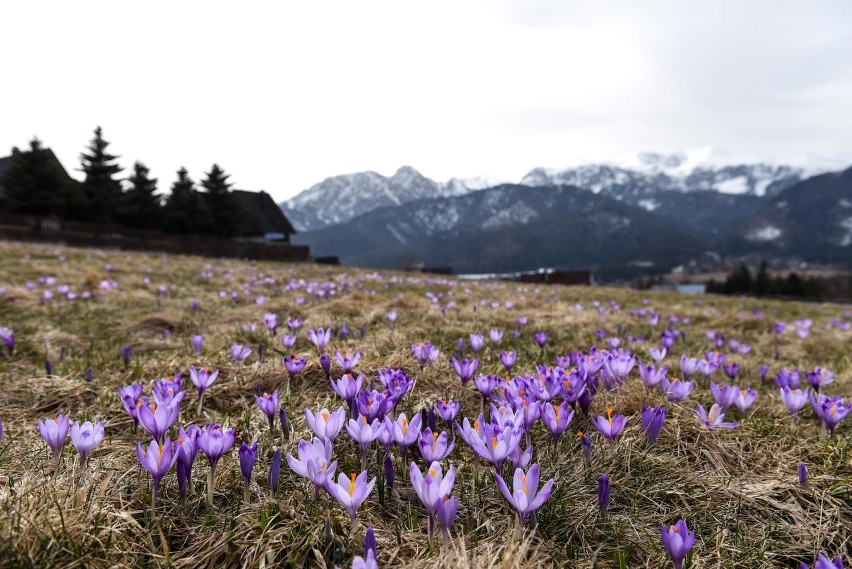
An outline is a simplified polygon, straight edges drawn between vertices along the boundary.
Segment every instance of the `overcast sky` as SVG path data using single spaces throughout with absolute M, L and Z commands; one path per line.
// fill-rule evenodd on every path
M 718 160 L 770 159 L 798 164 L 852 164 L 852 3 L 848 1 L 557 1 L 523 0 L 232 2 L 202 1 L 72 2 L 65 1 L 5 3 L 0 28 L 2 62 L 0 153 L 39 135 L 69 170 L 78 167 L 78 156 L 98 124 L 127 169 L 138 159 L 148 165 L 166 190 L 182 165 L 197 179 L 217 161 L 241 189 L 265 190 L 282 200 L 331 175 L 370 169 L 388 175 L 406 163 L 437 180 L 485 175 L 515 182 L 534 166 L 562 167 L 588 161 L 609 161 L 640 150 L 666 152 L 712 147 Z

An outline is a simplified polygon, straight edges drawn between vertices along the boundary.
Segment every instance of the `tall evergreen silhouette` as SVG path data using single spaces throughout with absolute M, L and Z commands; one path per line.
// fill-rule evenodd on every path
M 2 210 L 12 213 L 47 215 L 64 215 L 73 191 L 77 183 L 70 179 L 50 150 L 42 146 L 41 142 L 37 137 L 32 139 L 29 150 L 20 150 L 16 148 L 12 149 L 13 163 L 5 173 L 0 183 L 4 189 L 0 203 Z
M 163 207 L 162 221 L 161 228 L 168 232 L 196 234 L 210 232 L 212 228 L 212 218 L 207 204 L 200 192 L 196 189 L 194 181 L 190 178 L 186 169 L 182 167 L 177 173 L 178 179 L 173 183 L 170 194 Z
M 103 139 L 101 126 L 94 130 L 94 137 L 87 148 L 87 151 L 81 154 L 81 169 L 85 174 L 85 179 L 82 185 L 83 192 L 86 202 L 86 209 L 79 214 L 84 220 L 98 222 L 106 222 L 111 221 L 122 196 L 121 186 L 115 176 L 123 170 L 116 162 L 118 157 L 107 152 L 108 142 Z
M 128 227 L 135 228 L 156 228 L 160 222 L 161 204 L 161 196 L 157 194 L 157 178 L 150 178 L 150 170 L 142 163 L 137 161 L 134 165 L 133 172 L 127 179 L 130 187 L 124 192 L 115 220 Z
M 230 175 L 226 174 L 223 169 L 214 163 L 210 170 L 200 184 L 206 189 L 205 198 L 211 212 L 213 225 L 212 233 L 221 237 L 227 237 L 237 235 L 246 215 L 245 211 L 241 202 L 231 190 L 232 184 L 228 182 Z

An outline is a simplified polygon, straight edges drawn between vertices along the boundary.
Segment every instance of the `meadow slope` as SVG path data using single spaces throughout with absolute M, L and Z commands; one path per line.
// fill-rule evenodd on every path
M 850 397 L 852 384 L 850 313 L 844 306 L 715 297 L 699 298 L 607 288 L 525 286 L 506 282 L 475 282 L 416 274 L 93 250 L 2 242 L 0 246 L 0 326 L 14 334 L 14 351 L 0 356 L 0 567 L 349 567 L 355 555 L 362 555 L 365 529 L 374 527 L 380 567 L 671 567 L 660 537 L 661 526 L 683 518 L 696 536 L 691 567 L 797 567 L 800 560 L 812 565 L 819 552 L 852 560 L 852 417 L 841 422 L 831 439 L 822 440 L 820 422 L 808 404 L 793 424 L 773 380 L 784 367 L 810 371 L 817 365 L 836 374 L 825 393 Z M 681 377 L 680 355 L 702 358 L 716 349 L 707 331 L 725 335 L 721 351 L 741 367 L 731 382 L 720 368 L 710 379 L 758 390 L 757 400 L 743 415 L 733 406 L 724 419 L 741 423 L 737 428 L 711 430 L 699 421 L 694 408 L 713 404 L 708 381 L 696 373 L 697 388 L 682 402 L 668 401 L 661 389 L 647 389 L 634 368 L 627 379 L 610 391 L 600 382 L 587 415 L 578 409 L 556 448 L 540 421 L 532 425 L 533 462 L 540 464 L 542 481 L 554 480 L 553 493 L 536 515 L 536 526 L 516 539 L 517 516 L 495 486 L 494 470 L 457 436 L 455 450 L 443 463 L 459 470 L 452 494 L 461 501 L 448 550 L 442 551 L 440 536 L 429 546 L 425 510 L 411 488 L 399 449 L 394 448 L 395 488 L 374 488 L 359 512 L 354 533 L 345 510 L 325 491 L 315 500 L 312 484 L 282 464 L 278 495 L 272 497 L 266 480 L 275 449 L 295 454 L 299 440 L 311 438 L 303 410 L 346 405 L 331 389 L 306 330 L 332 327 L 331 349 L 363 351 L 357 371 L 377 384 L 378 369 L 401 369 L 417 382 L 395 409 L 409 417 L 447 398 L 462 402 L 458 420 L 479 416 L 481 399 L 472 382 L 463 387 L 450 362 L 464 337 L 464 357 L 472 359 L 469 334 L 485 335 L 478 372 L 506 376 L 497 354 L 502 349 L 519 353 L 512 375 L 540 376 L 536 364 L 556 365 L 556 357 L 597 347 L 610 350 L 613 337 L 645 363 L 664 330 L 671 329 L 676 341 L 663 361 L 670 377 Z M 181 373 L 187 394 L 174 427 L 220 423 L 235 429 L 237 442 L 218 463 L 213 507 L 205 501 L 208 460 L 199 452 L 193 471 L 194 494 L 181 505 L 174 468 L 163 478 L 155 512 L 150 510 L 152 482 L 137 460 L 136 445 L 152 439 L 124 410 L 116 388 L 141 383 L 148 394 L 157 379 Z M 61 413 L 75 421 L 104 421 L 105 437 L 84 466 L 69 439 L 57 468 L 36 424 Z M 278 389 L 292 426 L 285 437 L 277 422 L 271 429 L 253 395 Z M 608 408 L 628 418 L 613 451 L 589 422 Z M 360 472 L 359 449 L 344 429 L 333 445 L 339 473 Z M 206 391 L 201 416 L 197 415 L 195 388 L 187 376 L 190 364 L 220 370 L 219 379 Z M 667 407 L 667 419 L 654 446 L 647 444 L 640 420 L 643 405 Z M 239 444 L 257 439 L 259 452 L 245 503 L 238 454 Z M 281 358 L 294 351 L 308 359 L 286 399 L 287 372 Z M 412 355 L 411 343 L 431 342 L 441 353 L 432 364 L 421 366 Z M 598 477 L 608 473 L 612 497 L 606 517 L 598 510 Z M 368 476 L 381 478 L 383 453 L 374 442 L 367 457 Z M 281 344 L 289 316 L 303 320 L 292 351 Z M 592 433 L 592 467 L 586 468 L 578 432 Z M 244 363 L 234 363 L 229 349 L 234 342 L 253 349 Z M 279 328 L 273 336 L 262 323 L 266 313 L 277 314 Z M 505 331 L 497 349 L 490 350 L 489 330 Z M 809 486 L 799 487 L 798 464 L 808 466 Z M 729 348 L 728 339 L 752 346 L 748 354 Z M 191 336 L 204 336 L 202 353 L 193 352 Z M 543 350 L 532 340 L 537 331 L 549 335 Z M 426 467 L 414 445 L 406 458 Z M 779 336 L 773 331 L 778 320 L 789 324 Z M 332 356 L 332 377 L 343 374 Z M 770 366 L 764 382 L 760 379 L 760 365 Z M 510 485 L 513 467 L 502 469 Z M 437 429 L 452 431 L 439 417 Z

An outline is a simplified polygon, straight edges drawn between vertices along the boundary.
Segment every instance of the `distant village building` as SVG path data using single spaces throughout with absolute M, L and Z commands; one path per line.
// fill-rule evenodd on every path
M 240 200 L 247 215 L 239 231 L 240 237 L 235 238 L 239 241 L 250 242 L 278 242 L 289 243 L 291 235 L 296 233 L 294 227 L 280 208 L 268 193 L 263 191 L 255 192 L 240 190 L 233 190 L 234 195 Z

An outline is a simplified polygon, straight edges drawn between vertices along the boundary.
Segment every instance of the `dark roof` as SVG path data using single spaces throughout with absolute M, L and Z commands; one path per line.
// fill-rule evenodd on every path
M 247 213 L 247 219 L 240 230 L 243 235 L 260 235 L 272 233 L 295 234 L 296 231 L 283 212 L 270 195 L 263 191 L 255 192 L 240 190 L 233 190 L 234 195 L 240 199 Z
M 1 181 L 6 172 L 14 163 L 16 156 L 13 154 L 5 157 L 0 157 L 0 179 Z M 71 179 L 66 170 L 50 148 L 42 148 L 40 151 L 49 155 L 49 157 L 69 179 Z M 21 152 L 26 152 L 29 150 L 25 148 Z

